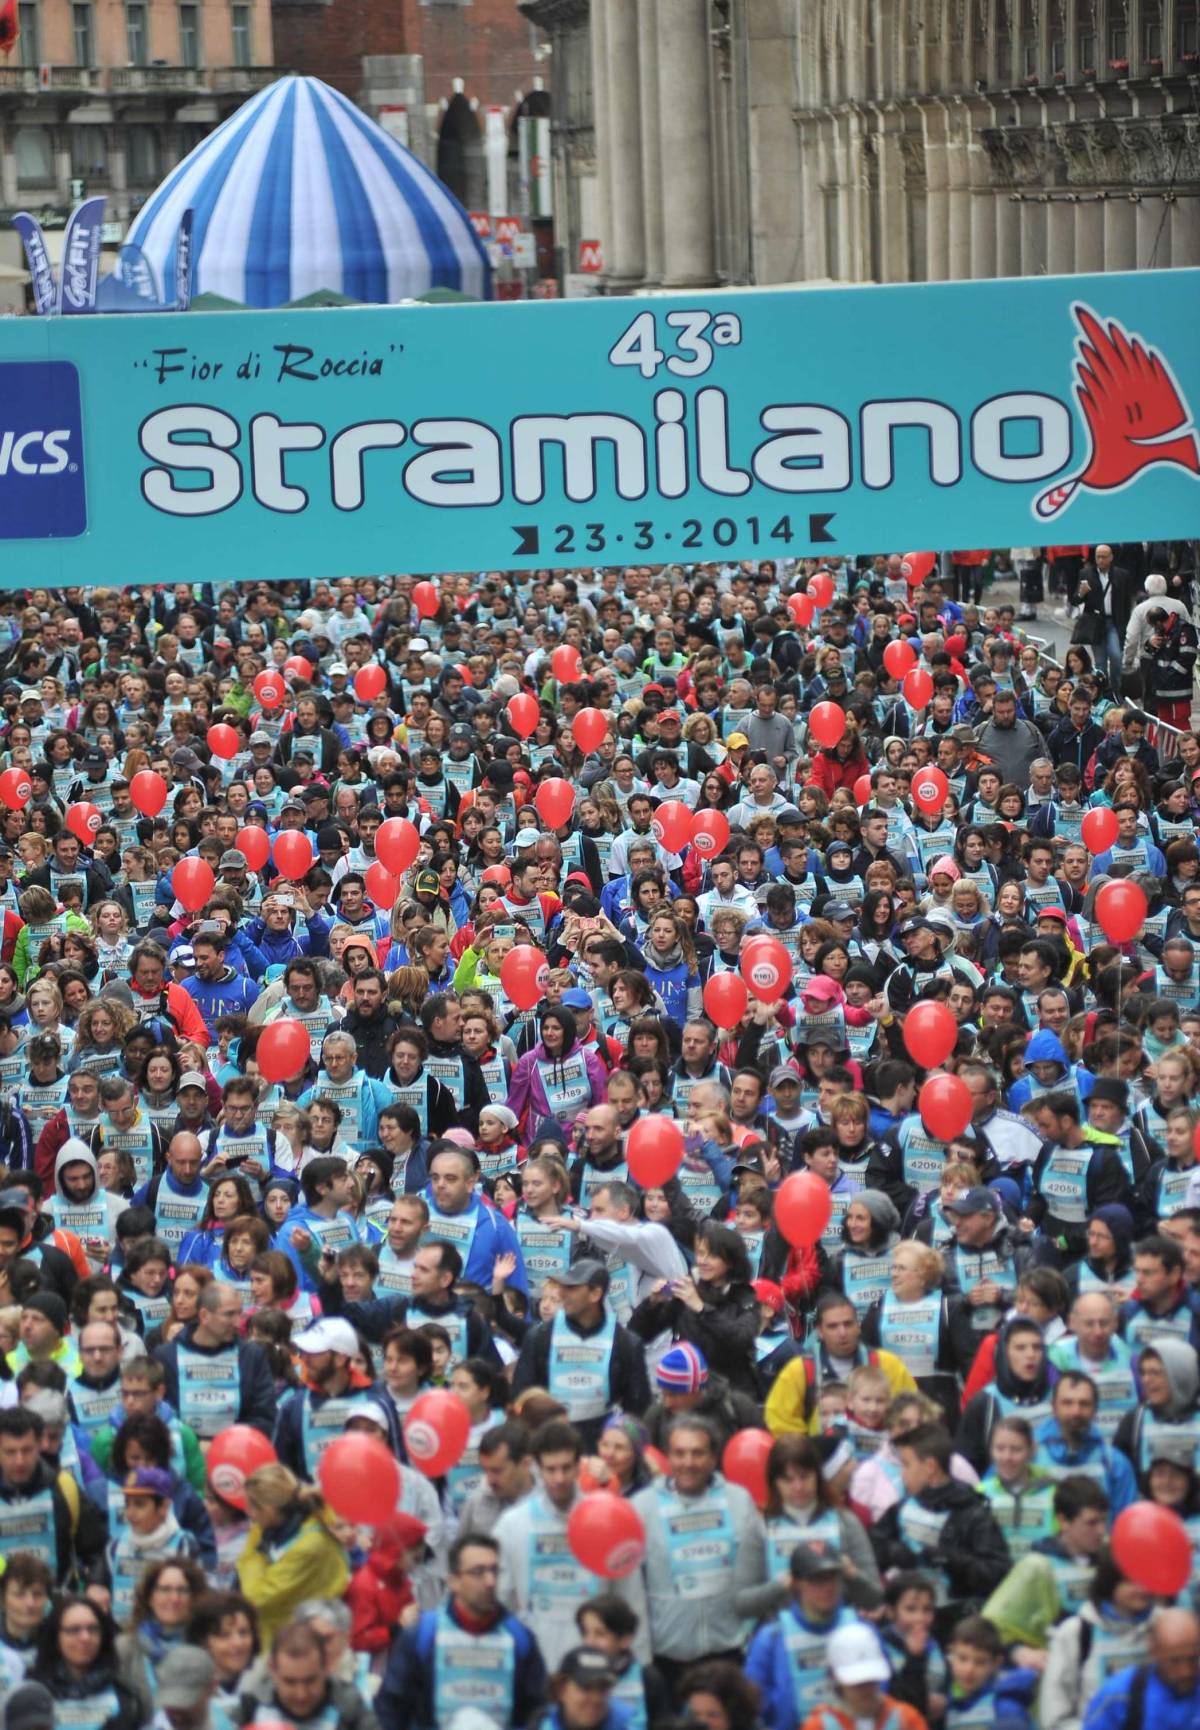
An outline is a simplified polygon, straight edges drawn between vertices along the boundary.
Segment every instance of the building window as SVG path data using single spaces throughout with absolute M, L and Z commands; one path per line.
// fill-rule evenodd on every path
M 135 67 L 147 65 L 148 53 L 147 8 L 143 0 L 127 0 L 126 9 L 127 53 L 128 62 Z
M 1051 71 L 1056 74 L 1064 71 L 1066 54 L 1065 43 L 1062 37 L 1053 37 L 1050 44 Z
M 150 127 L 134 127 L 126 134 L 126 149 L 128 178 L 131 183 L 144 184 L 157 182 L 161 174 L 161 155 L 157 133 Z
M 1095 37 L 1091 29 L 1080 31 L 1079 38 L 1079 64 L 1081 72 L 1089 76 L 1095 76 L 1096 64 Z
M 40 38 L 38 8 L 36 0 L 21 0 L 18 9 L 19 29 L 20 33 L 19 40 L 21 64 L 26 67 L 37 67 L 40 62 Z
M 1194 59 L 1197 55 L 1200 44 L 1200 34 L 1196 12 L 1193 10 L 1178 16 L 1178 37 L 1179 53 L 1181 57 L 1190 56 Z
M 109 175 L 107 139 L 107 131 L 103 126 L 88 125 L 73 127 L 70 132 L 71 167 L 72 178 L 81 178 L 89 182 L 107 182 Z
M 249 67 L 253 64 L 252 53 L 252 8 L 245 4 L 234 4 L 232 8 L 232 32 L 233 64 L 238 67 Z
M 1110 62 L 1128 61 L 1128 34 L 1124 25 L 1111 27 L 1109 34 L 1109 54 Z
M 1146 60 L 1161 65 L 1163 50 L 1163 35 L 1161 23 L 1156 19 L 1145 22 L 1143 29 L 1143 55 Z
M 86 3 L 76 3 L 72 8 L 74 64 L 81 67 L 89 67 L 93 65 L 93 26 L 91 5 Z
M 179 16 L 181 63 L 184 67 L 195 69 L 200 66 L 200 31 L 199 8 L 196 4 L 180 4 Z
M 13 138 L 13 149 L 19 186 L 49 186 L 54 184 L 54 161 L 50 130 L 46 128 L 28 126 L 17 128 Z

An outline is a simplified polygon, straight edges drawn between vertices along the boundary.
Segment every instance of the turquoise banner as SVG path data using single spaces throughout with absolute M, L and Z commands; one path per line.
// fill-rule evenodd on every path
M 1200 532 L 1200 271 L 1167 271 L 1140 275 L 524 304 L 0 321 L 0 585 L 113 584 L 566 566 L 1197 536 Z

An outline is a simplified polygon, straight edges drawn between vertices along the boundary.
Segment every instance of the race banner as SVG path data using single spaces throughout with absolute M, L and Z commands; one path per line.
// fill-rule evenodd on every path
M 53 583 L 121 584 L 169 572 L 173 581 L 324 576 L 799 557 L 914 548 L 1189 538 L 1200 532 L 1200 271 L 1171 270 L 1128 275 L 468 306 L 197 314 L 49 322 L 0 321 L 0 370 L 8 374 L 0 451 L 0 581 L 6 588 Z
M 175 288 L 175 310 L 187 312 L 191 304 L 193 280 L 193 237 L 194 211 L 189 207 L 182 213 L 176 242 L 174 264 Z
M 66 315 L 91 313 L 95 311 L 103 226 L 107 199 L 101 196 L 85 200 L 72 211 L 65 234 L 59 282 L 58 311 Z
M 24 211 L 12 216 L 12 225 L 21 237 L 32 281 L 35 312 L 40 315 L 48 315 L 54 311 L 57 303 L 57 284 L 41 227 L 36 218 Z

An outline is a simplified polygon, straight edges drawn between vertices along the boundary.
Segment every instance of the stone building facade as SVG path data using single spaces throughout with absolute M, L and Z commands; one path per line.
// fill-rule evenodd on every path
M 553 129 L 562 212 L 596 233 L 568 229 L 561 237 L 565 269 L 580 239 L 600 238 L 606 291 L 719 283 L 894 282 L 1200 265 L 1200 58 L 1196 0 L 521 0 L 554 42 Z

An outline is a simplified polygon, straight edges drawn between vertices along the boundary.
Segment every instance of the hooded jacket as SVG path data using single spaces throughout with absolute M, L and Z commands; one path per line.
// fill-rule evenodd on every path
M 518 1123 L 532 1130 L 545 1119 L 571 1124 L 592 1105 L 604 1103 L 607 1098 L 607 1071 L 596 1050 L 580 1045 L 574 1016 L 570 1010 L 554 1007 L 543 1014 L 542 1022 L 552 1018 L 559 1022 L 563 1031 L 563 1052 L 554 1058 L 540 1039 L 532 1050 L 519 1059 L 514 1069 L 506 1104 L 518 1117 Z M 540 1065 L 550 1064 L 552 1077 L 575 1057 L 582 1058 L 590 1086 L 590 1098 L 578 1106 L 565 1119 L 561 1119 L 550 1103 Z
M 1011 1370 L 1007 1350 L 1013 1324 L 1007 1322 L 998 1336 L 994 1359 L 995 1371 L 993 1384 L 970 1398 L 963 1411 L 956 1443 L 958 1449 L 981 1474 L 987 1470 L 991 1435 L 997 1421 L 1007 1415 L 1021 1416 L 1034 1425 L 1048 1414 L 1052 1386 L 1058 1376 L 1045 1355 L 1038 1372 L 1031 1382 L 1018 1380 Z
M 1007 1092 L 1009 1109 L 1019 1112 L 1033 1098 L 1046 1091 L 1075 1091 L 1082 1100 L 1091 1090 L 1093 1079 L 1089 1071 L 1073 1069 L 1059 1038 L 1051 1029 L 1041 1028 L 1034 1032 L 1024 1052 L 1026 1072 Z M 1060 1066 L 1060 1075 L 1050 1089 L 1043 1088 L 1028 1072 L 1028 1066 L 1035 1062 L 1054 1062 Z
M 1007 1544 L 986 1499 L 975 1489 L 950 1479 L 913 1497 L 906 1497 L 884 1512 L 869 1533 L 881 1572 L 887 1569 L 935 1568 L 944 1577 L 949 1600 L 959 1610 L 966 1603 L 980 1600 L 997 1587 L 1012 1565 Z M 906 1509 L 914 1502 L 927 1518 L 929 1534 L 941 1523 L 935 1541 L 915 1550 L 905 1539 Z
M 1169 1385 L 1170 1397 L 1165 1405 L 1154 1410 L 1142 1399 L 1124 1413 L 1114 1437 L 1114 1444 L 1129 1460 L 1144 1489 L 1153 1460 L 1163 1453 L 1180 1462 L 1194 1459 L 1200 1439 L 1200 1360 L 1195 1349 L 1183 1339 L 1163 1335 L 1146 1344 L 1142 1356 L 1151 1351 L 1158 1358 Z
M 41 1211 L 49 1215 L 55 1225 L 73 1231 L 83 1240 L 103 1241 L 107 1247 L 103 1255 L 97 1250 L 88 1250 L 88 1258 L 95 1272 L 108 1258 L 108 1251 L 116 1242 L 116 1220 L 129 1204 L 120 1196 L 99 1189 L 96 1157 L 79 1137 L 70 1136 L 61 1146 L 55 1160 L 54 1181 L 54 1195 L 43 1203 Z M 93 1183 L 87 1202 L 75 1203 L 67 1195 L 62 1182 L 62 1174 L 65 1166 L 82 1162 L 91 1169 Z M 103 1226 L 90 1227 L 72 1224 L 71 1209 L 87 1206 L 98 1197 L 102 1199 L 105 1218 Z

